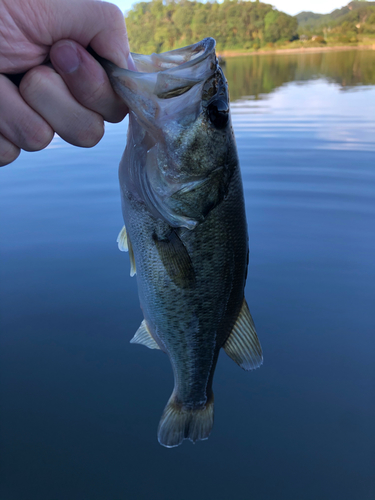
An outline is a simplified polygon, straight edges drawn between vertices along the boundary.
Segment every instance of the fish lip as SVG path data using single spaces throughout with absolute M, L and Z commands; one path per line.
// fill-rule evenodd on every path
M 200 55 L 193 57 L 189 60 L 168 68 L 162 69 L 160 71 L 150 72 L 140 72 L 142 75 L 156 73 L 173 73 L 180 70 L 187 69 L 200 63 L 215 52 L 216 44 L 215 38 L 208 37 L 196 43 L 182 48 L 176 49 L 159 54 L 151 54 L 156 57 L 166 54 L 171 56 L 175 55 L 177 58 L 179 54 L 190 53 L 197 53 Z M 142 58 L 143 54 L 131 53 L 136 66 L 137 59 Z M 139 72 L 128 69 L 124 70 L 132 73 Z
M 128 74 L 133 76 L 138 75 L 151 75 L 155 73 L 174 73 L 180 70 L 188 69 L 200 63 L 214 53 L 215 53 L 216 43 L 215 39 L 211 37 L 208 37 L 196 43 L 185 47 L 162 53 L 160 56 L 166 54 L 179 56 L 177 55 L 190 52 L 192 53 L 196 52 L 197 53 L 201 52 L 198 56 L 194 57 L 187 61 L 180 63 L 182 64 L 175 63 L 175 66 L 152 72 L 141 72 L 136 69 L 120 68 L 110 61 L 96 54 L 91 47 L 88 48 L 89 52 L 103 67 L 109 76 L 112 75 L 116 76 L 116 72 L 120 72 L 124 75 Z M 146 57 L 141 54 L 131 52 L 129 56 L 132 60 L 132 65 L 136 66 L 136 61 Z M 216 56 L 215 57 L 215 69 L 218 63 Z M 158 57 L 158 54 L 152 54 L 152 56 Z
M 215 51 L 216 41 L 210 37 L 202 40 L 192 45 L 159 54 L 144 55 L 132 53 L 133 58 L 137 71 L 129 69 L 120 68 L 107 60 L 97 57 L 107 74 L 114 90 L 118 93 L 131 110 L 137 110 L 136 115 L 140 116 L 144 110 L 148 107 L 147 112 L 142 114 L 156 117 L 161 101 L 184 94 L 192 88 L 201 85 L 217 72 L 218 63 Z M 147 95 L 147 106 L 143 96 Z

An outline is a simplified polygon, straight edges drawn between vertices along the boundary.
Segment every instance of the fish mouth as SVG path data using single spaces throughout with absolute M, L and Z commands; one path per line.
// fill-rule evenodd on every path
M 212 38 L 206 38 L 195 44 L 161 54 L 142 55 L 131 54 L 137 71 L 119 68 L 108 62 L 103 63 L 113 87 L 129 108 L 129 133 L 131 137 L 126 150 L 130 174 L 139 197 L 145 203 L 152 214 L 168 223 L 172 227 L 182 227 L 192 230 L 201 222 L 222 197 L 221 182 L 223 176 L 221 170 L 217 173 L 211 157 L 207 159 L 207 141 L 220 130 L 224 130 L 229 118 L 226 81 L 218 64 L 215 52 L 216 41 Z
M 164 71 L 168 71 L 170 73 L 183 70 L 189 70 L 193 67 L 199 68 L 201 62 L 214 55 L 216 60 L 215 51 L 216 41 L 212 38 L 208 37 L 197 43 L 192 45 L 160 54 L 142 55 L 143 54 L 132 53 L 132 57 L 138 72 L 149 73 Z
M 191 117 L 202 98 L 202 90 L 204 83 L 214 75 L 218 68 L 218 63 L 215 52 L 216 41 L 212 38 L 206 38 L 201 41 L 192 45 L 160 54 L 145 55 L 132 53 L 132 57 L 137 71 L 120 68 L 106 60 L 98 59 L 106 71 L 115 91 L 124 101 L 137 120 L 149 129 L 157 126 L 157 122 L 165 117 L 169 120 L 180 119 L 181 115 L 177 116 L 176 109 L 192 110 Z

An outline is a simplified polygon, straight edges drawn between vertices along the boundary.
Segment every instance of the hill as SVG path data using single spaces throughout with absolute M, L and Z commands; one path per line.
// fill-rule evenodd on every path
M 375 1 L 367 1 L 363 0 L 361 1 L 353 1 L 340 9 L 336 9 L 330 13 L 324 15 L 311 12 L 301 12 L 296 17 L 298 21 L 299 29 L 308 29 L 313 30 L 323 26 L 338 25 L 347 20 L 347 16 L 349 15 L 348 19 L 353 18 L 365 17 L 367 12 L 372 13 L 372 7 L 375 7 Z M 361 12 L 362 15 L 358 16 Z
M 162 52 L 194 43 L 208 36 L 212 36 L 216 39 L 218 51 L 237 49 L 253 50 L 269 45 L 280 44 L 298 38 L 297 31 L 298 23 L 297 18 L 277 10 L 270 5 L 259 1 L 226 0 L 222 3 L 212 2 L 203 3 L 196 1 L 182 0 L 178 1 L 170 0 L 153 0 L 149 2 L 142 2 L 135 4 L 127 14 L 126 20 L 130 45 L 133 51 L 143 53 Z
M 153 1 L 136 3 L 128 13 L 126 19 L 130 44 L 134 52 L 145 53 L 159 53 L 194 43 L 208 36 L 216 38 L 218 52 L 227 51 L 252 51 L 260 49 L 269 50 L 276 48 L 302 48 L 326 45 L 332 46 L 358 44 L 374 44 L 375 32 L 375 1 L 352 1 L 347 5 L 326 15 L 309 12 L 303 12 L 293 17 L 275 9 L 272 5 L 259 1 L 229 0 L 219 3 L 215 0 L 210 0 L 206 3 L 194 0 L 151 0 Z
M 298 32 L 300 36 L 304 35 L 308 37 L 317 36 L 325 43 L 340 44 L 356 43 L 365 36 L 371 36 L 375 35 L 375 2 L 357 1 L 353 1 L 343 8 L 335 10 L 329 14 L 323 15 L 306 12 L 302 12 L 296 16 L 299 24 Z
M 297 20 L 299 26 L 304 26 L 304 25 L 312 23 L 323 17 L 323 14 L 319 14 L 308 11 L 304 11 L 296 15 Z

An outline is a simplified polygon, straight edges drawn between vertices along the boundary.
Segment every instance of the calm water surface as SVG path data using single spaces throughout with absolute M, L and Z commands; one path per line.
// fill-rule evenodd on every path
M 253 373 L 244 373 L 224 353 L 220 358 L 214 383 L 216 419 L 210 440 L 169 450 L 156 443 L 156 427 L 174 384 L 168 357 L 129 342 L 142 319 L 134 278 L 130 279 L 128 256 L 119 252 L 115 241 L 122 224 L 116 168 L 125 144 L 126 123 L 108 127 L 104 140 L 92 150 L 76 149 L 56 138 L 47 150 L 36 154 L 23 153 L 16 163 L 0 170 L 0 447 L 0 500 L 192 500 L 333 500 L 373 500 L 375 496 L 375 335 L 375 51 L 228 59 L 226 70 L 232 97 L 232 114 L 243 175 L 250 240 L 250 266 L 246 293 L 264 350 L 264 366 Z

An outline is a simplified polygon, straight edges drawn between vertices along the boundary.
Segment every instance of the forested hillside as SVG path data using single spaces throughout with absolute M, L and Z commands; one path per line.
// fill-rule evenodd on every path
M 375 38 L 375 1 L 355 1 L 326 15 L 309 12 L 302 12 L 294 17 L 277 10 L 270 5 L 259 1 L 227 0 L 220 4 L 215 1 L 202 2 L 185 0 L 151 0 L 153 1 L 136 3 L 128 13 L 126 19 L 130 44 L 132 51 L 143 53 L 162 52 L 194 43 L 208 36 L 216 38 L 218 52 L 226 50 L 241 50 L 248 51 L 282 46 L 295 47 L 323 45 L 357 44 L 366 39 L 371 44 Z
M 232 49 L 257 49 L 269 44 L 282 43 L 297 38 L 297 19 L 275 9 L 271 5 L 256 1 L 225 0 L 221 3 L 204 3 L 186 0 L 172 1 L 154 0 L 150 2 L 141 2 L 134 5 L 127 15 L 126 20 L 130 45 L 133 51 L 143 53 L 161 52 L 194 43 L 208 36 L 212 36 L 216 39 L 218 51 Z
M 321 15 L 310 12 L 302 12 L 296 16 L 299 24 L 298 31 L 300 35 L 304 34 L 309 36 L 314 35 L 322 35 L 327 42 L 338 42 L 345 43 L 358 41 L 358 36 L 363 35 L 375 35 L 375 2 L 365 1 L 353 1 L 343 8 L 334 10 L 331 14 Z

